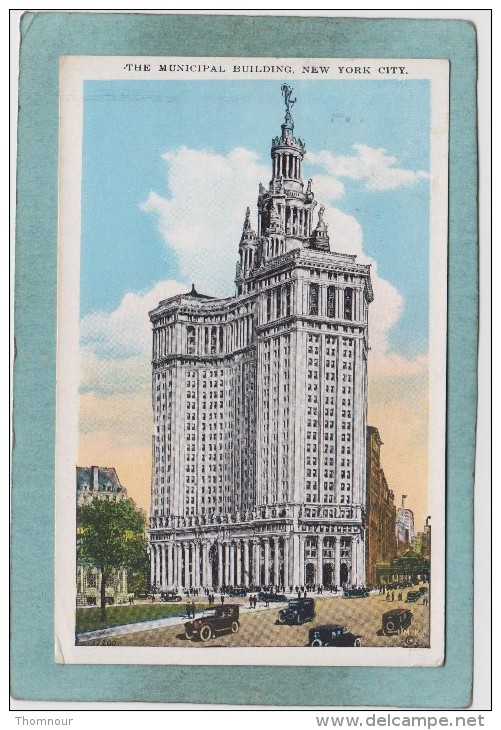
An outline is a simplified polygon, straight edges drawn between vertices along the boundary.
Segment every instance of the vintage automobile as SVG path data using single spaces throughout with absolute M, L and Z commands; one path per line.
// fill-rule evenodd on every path
M 425 594 L 428 593 L 428 588 L 426 586 L 422 586 L 418 589 L 421 594 Z
M 345 590 L 343 594 L 343 598 L 360 598 L 369 597 L 369 591 L 365 588 L 354 588 Z
M 281 602 L 286 603 L 287 599 L 285 595 L 265 592 L 259 592 L 257 595 L 258 601 L 268 603 L 275 602 Z
M 408 591 L 406 598 L 406 602 L 416 602 L 421 598 L 423 594 L 419 591 Z
M 324 625 L 313 627 L 309 631 L 308 645 L 312 647 L 361 647 L 361 638 L 347 631 L 346 627 L 339 625 Z
M 233 597 L 246 597 L 247 595 L 247 589 L 244 587 L 237 587 L 230 589 L 228 592 L 228 596 Z
M 226 604 L 204 612 L 204 614 L 184 624 L 186 638 L 205 642 L 214 637 L 219 633 L 229 631 L 234 634 L 238 632 L 239 628 L 239 606 L 235 604 Z
M 175 592 L 173 591 L 162 591 L 160 594 L 160 601 L 167 602 L 180 602 L 183 598 Z
M 388 636 L 399 634 L 410 626 L 412 622 L 412 612 L 408 609 L 398 608 L 386 612 L 382 614 L 382 623 L 383 633 Z
M 311 621 L 315 616 L 315 606 L 313 598 L 300 598 L 290 600 L 287 606 L 279 610 L 278 617 L 278 624 L 301 624 L 307 621 Z

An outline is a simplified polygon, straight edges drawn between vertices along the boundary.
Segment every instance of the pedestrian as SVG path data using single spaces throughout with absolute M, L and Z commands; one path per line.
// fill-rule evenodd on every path
M 251 609 L 253 606 L 253 599 L 252 595 L 249 595 L 249 603 Z
M 390 600 L 390 595 L 389 590 L 386 595 L 386 601 L 389 602 Z
M 391 598 L 392 603 L 395 599 L 395 595 L 394 592 L 392 592 L 391 597 Z
M 194 600 L 193 602 L 192 600 L 191 607 L 192 618 L 195 618 L 196 614 L 196 609 Z
M 402 592 L 399 592 L 398 597 L 398 601 L 401 602 L 403 598 Z
M 188 602 L 186 605 L 186 614 L 188 619 L 192 618 L 191 617 L 191 604 Z
M 220 601 L 221 601 L 221 605 L 225 604 L 224 603 L 224 594 L 221 594 Z

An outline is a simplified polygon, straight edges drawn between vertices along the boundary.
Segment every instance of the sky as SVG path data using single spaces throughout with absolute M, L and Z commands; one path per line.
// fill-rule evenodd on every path
M 279 133 L 285 112 L 279 81 L 91 81 L 85 82 L 82 164 L 80 449 L 79 464 L 113 466 L 132 497 L 146 510 L 149 506 L 151 430 L 150 373 L 151 332 L 147 313 L 160 299 L 188 290 L 194 282 L 198 291 L 218 296 L 233 295 L 235 266 L 246 206 L 250 206 L 254 226 L 259 181 L 267 186 L 271 176 L 270 140 Z M 406 505 L 414 510 L 419 528 L 427 515 L 428 346 L 429 85 L 425 80 L 362 80 L 294 81 L 294 133 L 305 142 L 304 179 L 312 178 L 316 200 L 325 207 L 332 251 L 357 254 L 357 262 L 370 263 L 375 299 L 370 312 L 369 423 L 378 427 L 383 442 L 381 463 L 399 504 L 401 493 L 408 494 Z

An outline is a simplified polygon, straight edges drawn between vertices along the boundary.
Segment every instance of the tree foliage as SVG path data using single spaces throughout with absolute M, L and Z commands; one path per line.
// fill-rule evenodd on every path
M 79 507 L 77 523 L 77 556 L 98 567 L 101 572 L 101 616 L 105 617 L 105 588 L 107 579 L 112 572 L 124 568 L 132 570 L 142 570 L 146 551 L 145 524 L 144 518 L 135 508 L 130 499 L 117 502 L 95 499 L 88 505 Z

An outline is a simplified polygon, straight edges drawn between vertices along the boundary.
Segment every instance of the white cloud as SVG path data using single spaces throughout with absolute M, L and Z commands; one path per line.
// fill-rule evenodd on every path
M 407 169 L 398 167 L 398 159 L 388 154 L 384 148 L 372 148 L 366 145 L 358 144 L 354 146 L 355 154 L 350 156 L 341 155 L 337 156 L 327 151 L 309 154 L 309 162 L 321 166 L 336 180 L 340 178 L 346 178 L 363 182 L 367 190 L 373 190 L 382 191 L 411 186 L 421 180 L 430 177 L 425 171 Z
M 157 214 L 160 231 L 167 245 L 177 254 L 182 274 L 186 281 L 194 282 L 198 291 L 217 296 L 229 296 L 235 292 L 234 281 L 239 242 L 247 205 L 251 208 L 251 219 L 256 226 L 255 209 L 259 181 L 266 185 L 270 176 L 269 167 L 260 164 L 256 154 L 241 148 L 234 149 L 225 156 L 202 150 L 194 150 L 184 147 L 175 151 L 164 153 L 163 158 L 167 164 L 167 183 L 170 197 L 164 197 L 152 191 L 141 207 L 145 212 Z
M 148 316 L 148 312 L 156 307 L 161 300 L 188 291 L 189 285 L 171 280 L 166 280 L 158 283 L 151 289 L 144 293 L 127 293 L 116 310 L 110 313 L 98 312 L 83 316 L 80 327 L 80 339 L 83 352 L 92 353 L 99 357 L 128 358 L 149 353 L 151 344 L 151 328 Z

